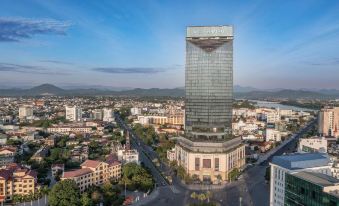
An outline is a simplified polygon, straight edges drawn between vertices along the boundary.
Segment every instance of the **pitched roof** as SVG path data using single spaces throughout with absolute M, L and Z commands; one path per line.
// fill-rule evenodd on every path
M 85 162 L 81 164 L 81 167 L 86 167 L 95 168 L 99 166 L 101 162 L 100 161 L 92 160 L 86 160 Z
M 65 172 L 63 174 L 63 178 L 69 178 L 78 177 L 83 175 L 88 174 L 92 172 L 92 170 L 88 168 L 84 168 L 76 170 Z
M 37 174 L 39 174 L 37 172 L 33 170 L 29 170 L 27 173 L 27 175 L 32 176 L 32 177 L 37 178 Z
M 278 156 L 274 156 L 272 160 L 272 163 L 280 166 L 281 167 L 291 170 L 303 169 L 310 168 L 326 166 L 328 166 L 330 160 L 329 159 L 328 155 L 320 153 L 307 153 L 301 154 L 297 153 L 295 154 Z
M 111 154 L 108 156 L 107 157 L 105 162 L 111 166 L 113 166 L 121 164 L 121 163 L 122 162 L 118 161 L 118 157 L 116 155 L 112 154 Z
M 0 152 L 7 150 L 11 152 L 16 152 L 17 150 L 17 148 L 13 147 L 2 147 L 4 148 L 0 148 Z
M 12 175 L 12 172 L 10 170 L 2 169 L 0 171 L 0 177 L 6 179 L 4 180 L 8 180 Z

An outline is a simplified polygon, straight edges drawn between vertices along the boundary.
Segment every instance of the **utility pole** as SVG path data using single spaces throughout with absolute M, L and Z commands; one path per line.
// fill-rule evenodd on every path
M 242 197 L 239 197 L 239 206 L 242 206 Z
M 125 199 L 126 197 L 126 180 L 125 182 Z

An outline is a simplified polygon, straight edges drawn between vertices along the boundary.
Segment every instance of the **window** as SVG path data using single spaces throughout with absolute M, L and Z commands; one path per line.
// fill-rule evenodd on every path
M 313 191 L 312 191 L 311 195 L 312 193 L 312 198 L 315 199 L 316 199 L 316 193 L 317 192 Z
M 219 158 L 215 158 L 215 171 L 219 171 Z
M 200 158 L 195 158 L 195 169 L 196 171 L 200 169 Z
M 211 159 L 203 159 L 203 168 L 211 168 Z

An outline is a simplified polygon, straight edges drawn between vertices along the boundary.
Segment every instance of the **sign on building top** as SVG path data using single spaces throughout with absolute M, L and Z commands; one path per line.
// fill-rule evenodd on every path
M 191 27 L 187 27 L 187 32 L 186 36 L 189 37 L 233 37 L 233 27 L 231 26 L 195 26 Z

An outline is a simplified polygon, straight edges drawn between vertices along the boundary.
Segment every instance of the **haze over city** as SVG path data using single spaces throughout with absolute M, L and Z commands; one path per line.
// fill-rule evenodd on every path
M 188 25 L 220 25 L 229 24 L 234 26 L 234 84 L 255 87 L 260 89 L 281 88 L 297 89 L 304 88 L 332 88 L 339 89 L 337 78 L 339 74 L 338 66 L 339 62 L 339 1 L 306 0 L 300 1 L 212 1 L 149 1 L 54 1 L 34 0 L 30 1 L 2 0 L 0 10 L 0 86 L 5 87 L 28 87 L 46 83 L 50 83 L 60 86 L 95 86 L 129 88 L 172 88 L 184 86 L 185 44 L 185 30 Z

